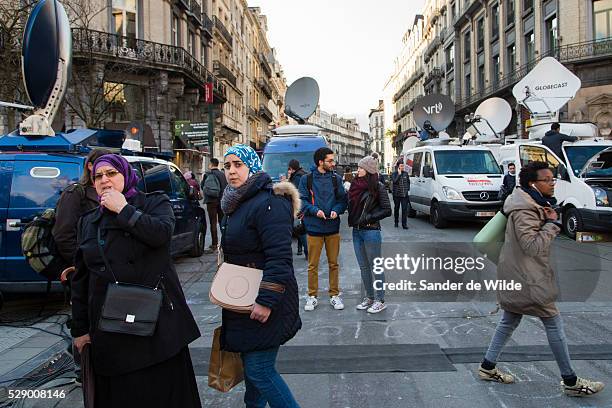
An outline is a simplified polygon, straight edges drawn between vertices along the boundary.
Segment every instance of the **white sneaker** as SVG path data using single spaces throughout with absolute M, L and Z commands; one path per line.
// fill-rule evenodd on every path
M 374 302 L 372 299 L 365 297 L 362 302 L 356 306 L 356 309 L 361 310 L 365 310 L 372 306 Z
M 385 303 L 377 300 L 367 309 L 368 314 L 369 313 L 378 313 L 382 311 L 387 307 Z
M 306 303 L 304 307 L 305 311 L 312 311 L 317 307 L 318 303 L 318 301 L 316 297 L 312 296 L 308 296 Z
M 330 303 L 332 307 L 336 310 L 342 310 L 344 309 L 344 305 L 342 299 L 338 296 L 332 296 L 330 299 Z

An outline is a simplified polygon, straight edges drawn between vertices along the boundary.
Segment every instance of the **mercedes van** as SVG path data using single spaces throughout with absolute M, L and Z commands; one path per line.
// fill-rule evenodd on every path
M 320 134 L 320 130 L 317 126 L 307 125 L 288 125 L 277 128 L 272 131 L 274 135 L 267 144 L 264 149 L 263 156 L 263 170 L 268 173 L 274 182 L 278 182 L 281 176 L 287 176 L 288 164 L 290 160 L 295 159 L 299 161 L 302 168 L 308 172 L 314 163 L 314 152 L 321 147 L 329 147 L 325 137 Z
M 501 163 L 505 166 L 510 163 L 515 163 L 518 176 L 522 166 L 533 161 L 541 161 L 549 164 L 556 178 L 555 196 L 561 208 L 561 219 L 566 235 L 572 239 L 576 238 L 576 232 L 612 232 L 612 141 L 592 138 L 588 138 L 574 142 L 564 142 L 562 146 L 563 159 L 558 157 L 539 141 L 527 140 L 523 142 L 518 141 L 514 144 L 503 146 L 500 150 Z
M 410 199 L 412 208 L 418 212 L 429 215 L 432 223 L 436 228 L 445 228 L 450 220 L 485 220 L 493 217 L 503 204 L 497 198 L 502 182 L 502 172 L 492 152 L 486 147 L 474 146 L 430 145 L 417 147 L 403 152 L 404 159 L 410 179 Z

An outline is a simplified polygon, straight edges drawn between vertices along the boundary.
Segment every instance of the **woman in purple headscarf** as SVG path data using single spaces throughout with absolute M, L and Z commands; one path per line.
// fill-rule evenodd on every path
M 201 407 L 194 373 L 187 345 L 201 335 L 188 307 L 170 255 L 170 244 L 175 221 L 169 198 L 162 193 L 144 194 L 137 189 L 138 178 L 129 163 L 121 156 L 112 154 L 102 156 L 95 161 L 93 168 L 94 183 L 100 204 L 98 208 L 87 213 L 81 218 L 78 228 L 78 246 L 75 262 L 76 271 L 72 281 L 72 307 L 73 319 L 71 331 L 76 347 L 81 351 L 86 344 L 91 344 L 91 358 L 94 369 L 96 407 L 119 407 L 136 406 L 157 407 Z M 163 300 L 154 334 L 150 337 L 115 333 L 101 330 L 98 325 L 108 285 L 116 281 L 156 288 L 159 279 Z M 102 259 L 101 250 L 108 261 Z

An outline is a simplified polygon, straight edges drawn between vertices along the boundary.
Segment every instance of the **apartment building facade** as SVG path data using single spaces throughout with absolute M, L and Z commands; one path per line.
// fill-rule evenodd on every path
M 582 88 L 574 99 L 560 113 L 560 121 L 594 121 L 602 133 L 610 133 L 610 96 L 612 84 L 612 70 L 609 63 L 612 52 L 612 0 L 606 0 L 463 0 L 427 0 L 422 13 L 422 25 L 416 20 L 403 40 L 404 49 L 395 62 L 395 69 L 385 88 L 385 102 L 392 102 L 387 117 L 393 120 L 387 123 L 388 130 L 394 131 L 393 147 L 397 153 L 406 137 L 413 129 L 414 124 L 411 120 L 411 110 L 419 95 L 439 92 L 449 95 L 456 103 L 456 115 L 448 130 L 451 135 L 461 135 L 465 130 L 464 115 L 474 111 L 483 100 L 495 96 L 506 99 L 514 109 L 513 118 L 505 133 L 524 136 L 525 124 L 528 114 L 512 96 L 512 87 L 530 71 L 541 58 L 548 56 L 555 57 L 582 79 Z M 423 74 L 418 70 L 423 65 Z
M 385 153 L 385 136 L 384 113 L 384 100 L 379 100 L 376 108 L 370 110 L 369 117 L 369 135 L 370 145 L 365 147 L 367 149 L 376 152 L 380 155 L 380 162 L 386 169 L 385 162 L 386 164 Z
M 308 120 L 308 124 L 316 125 L 321 128 L 321 132 L 327 139 L 332 150 L 334 151 L 336 159 L 336 164 L 341 167 L 350 166 L 355 169 L 359 160 L 365 156 L 370 151 L 365 148 L 369 137 L 368 133 L 361 131 L 355 118 L 344 118 L 340 116 L 323 111 L 318 107 L 314 114 Z

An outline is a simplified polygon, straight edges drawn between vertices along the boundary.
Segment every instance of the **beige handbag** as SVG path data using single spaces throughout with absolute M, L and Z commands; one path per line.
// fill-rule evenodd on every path
M 211 302 L 225 309 L 241 313 L 250 313 L 256 298 L 257 298 L 263 274 L 262 270 L 222 262 L 223 256 L 222 250 L 219 245 L 218 250 L 218 268 L 210 288 L 209 297 Z

